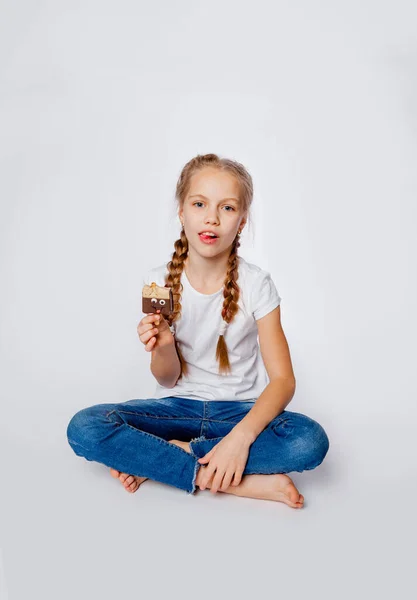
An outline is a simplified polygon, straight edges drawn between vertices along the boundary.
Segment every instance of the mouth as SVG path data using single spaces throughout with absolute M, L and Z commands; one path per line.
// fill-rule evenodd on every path
M 203 243 L 208 244 L 212 244 L 216 242 L 219 239 L 217 235 L 205 235 L 202 233 L 200 233 L 199 236 L 200 239 Z

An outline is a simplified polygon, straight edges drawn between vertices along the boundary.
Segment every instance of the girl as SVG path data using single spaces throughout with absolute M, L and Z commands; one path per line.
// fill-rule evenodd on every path
M 252 178 L 241 164 L 212 154 L 196 156 L 185 165 L 178 180 L 176 194 L 182 229 L 170 262 L 151 270 L 142 281 L 172 288 L 175 310 L 166 318 L 159 312 L 143 317 L 137 328 L 140 341 L 151 355 L 151 371 L 158 383 L 152 399 L 135 399 L 123 403 L 95 405 L 75 413 L 68 426 L 67 439 L 76 454 L 109 466 L 112 477 L 119 478 L 127 491 L 134 492 L 148 477 L 194 494 L 196 488 L 254 498 L 281 501 L 294 508 L 303 508 L 304 499 L 286 472 L 314 469 L 322 462 L 329 448 L 329 440 L 321 425 L 305 415 L 285 410 L 295 393 L 295 380 L 288 345 L 280 321 L 280 297 L 269 273 L 238 256 L 239 238 L 246 223 L 253 195 Z

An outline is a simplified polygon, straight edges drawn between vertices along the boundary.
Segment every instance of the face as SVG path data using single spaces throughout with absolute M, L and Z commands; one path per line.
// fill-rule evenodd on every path
M 190 188 L 183 207 L 179 212 L 179 217 L 184 224 L 184 228 L 189 244 L 195 248 L 200 254 L 211 255 L 224 251 L 231 246 L 238 232 L 242 230 L 246 222 L 246 218 L 239 204 L 239 186 L 237 180 L 231 174 L 211 168 L 205 168 L 194 175 L 191 180 Z M 205 231 L 214 231 L 218 237 L 213 243 L 207 244 L 200 238 L 199 234 Z

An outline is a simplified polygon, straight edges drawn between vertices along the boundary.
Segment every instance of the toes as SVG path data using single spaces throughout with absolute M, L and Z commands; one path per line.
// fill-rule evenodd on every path
M 125 489 L 130 492 L 134 492 L 138 489 L 139 485 L 139 483 L 136 477 L 134 477 L 133 481 L 129 484 L 131 485 L 125 485 Z
M 137 490 L 140 484 L 140 481 L 137 476 L 130 475 L 127 473 L 120 473 L 114 469 L 112 470 L 118 473 L 119 473 L 118 477 L 123 484 L 125 488 L 128 492 L 133 492 Z
M 299 499 L 296 504 L 297 506 L 297 508 L 302 508 L 304 503 L 304 497 L 301 493 Z
M 303 506 L 304 500 L 304 496 L 301 494 L 298 495 L 298 499 L 297 500 L 294 498 L 295 494 L 288 494 L 287 496 L 289 505 L 295 508 L 300 508 Z

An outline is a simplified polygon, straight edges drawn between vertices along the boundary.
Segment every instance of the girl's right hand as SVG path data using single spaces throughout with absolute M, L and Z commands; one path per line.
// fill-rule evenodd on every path
M 162 314 L 158 310 L 158 313 L 151 313 L 142 318 L 137 328 L 140 341 L 145 345 L 145 350 L 148 352 L 152 351 L 159 347 L 165 346 L 174 342 L 174 338 L 167 322 Z

